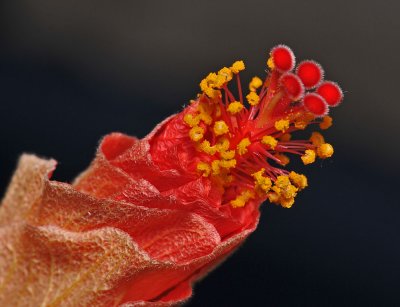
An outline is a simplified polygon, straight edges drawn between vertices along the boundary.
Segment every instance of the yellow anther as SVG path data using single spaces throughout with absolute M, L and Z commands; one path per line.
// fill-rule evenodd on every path
M 235 151 L 234 150 L 230 150 L 228 151 L 224 151 L 220 153 L 220 156 L 224 159 L 226 160 L 233 159 L 235 155 Z
M 334 152 L 333 146 L 332 145 L 328 143 L 323 143 L 325 144 L 321 144 L 317 149 L 317 151 L 318 157 L 323 159 L 328 158 L 332 156 Z
M 220 173 L 220 160 L 214 160 L 211 164 L 212 174 L 215 175 L 219 175 Z
M 198 116 L 193 116 L 193 114 L 186 114 L 184 117 L 184 121 L 188 126 L 193 127 L 198 125 L 200 121 L 200 117 Z
M 270 57 L 267 61 L 267 65 L 270 70 L 273 70 L 275 67 L 274 62 L 272 57 Z
M 214 86 L 214 84 L 217 78 L 217 74 L 213 73 L 210 73 L 209 75 L 200 82 L 200 87 L 203 92 L 206 92 L 207 89 L 215 87 Z
M 244 108 L 243 104 L 237 101 L 234 101 L 229 104 L 227 108 L 227 111 L 233 115 L 239 113 Z
M 328 116 L 324 116 L 322 122 L 319 124 L 320 128 L 320 129 L 325 130 L 332 126 L 332 117 L 331 117 L 327 115 Z
M 279 199 L 280 205 L 284 208 L 291 208 L 294 203 L 294 198 L 288 198 L 282 197 Z
M 280 161 L 279 163 L 283 166 L 285 166 L 290 163 L 290 159 L 289 157 L 285 155 L 280 153 L 276 153 L 274 156 Z
M 245 69 L 245 65 L 243 61 L 238 61 L 234 62 L 230 68 L 231 70 L 234 74 L 238 74 L 241 71 Z
M 255 180 L 256 186 L 257 187 L 261 188 L 264 192 L 268 192 L 270 189 L 272 185 L 272 182 L 270 178 L 268 177 L 263 176 L 265 170 L 263 167 L 261 170 L 257 172 L 252 174 Z
M 200 87 L 201 91 L 205 92 L 209 87 L 207 79 L 206 78 L 204 79 L 200 82 Z
M 286 175 L 282 175 L 278 176 L 274 183 L 275 185 L 276 186 L 281 189 L 286 187 L 291 184 L 288 176 Z
M 261 87 L 263 83 L 261 79 L 259 77 L 255 76 L 256 77 L 253 77 L 249 85 L 249 90 L 251 91 L 255 91 L 260 87 Z
M 211 169 L 210 165 L 207 163 L 203 162 L 199 162 L 197 165 L 197 170 L 202 173 L 203 178 L 204 177 L 208 177 L 210 175 Z
M 293 171 L 291 171 L 289 175 L 289 178 L 292 183 L 300 190 L 301 190 L 307 187 L 308 185 L 307 178 L 305 175 L 299 174 Z
M 298 120 L 294 122 L 294 125 L 296 129 L 303 130 L 308 126 L 309 122 L 302 120 Z
M 231 81 L 233 76 L 233 74 L 231 70 L 232 69 L 226 68 L 228 67 L 224 67 L 218 71 L 218 75 L 220 75 L 224 77 L 225 77 L 226 81 L 227 82 Z
M 210 155 L 214 155 L 216 152 L 217 151 L 215 146 L 211 146 L 210 142 L 208 140 L 204 140 L 200 145 L 200 150 L 201 150 L 206 153 Z
M 311 141 L 314 146 L 319 146 L 325 143 L 324 137 L 318 132 L 313 132 L 309 140 Z
M 284 131 L 283 132 L 287 130 L 288 128 L 289 130 L 289 124 L 290 124 L 289 120 L 282 119 L 277 121 L 276 120 L 274 127 L 275 125 L 276 130 L 280 131 Z
M 206 125 L 211 125 L 212 123 L 212 118 L 209 114 L 205 113 L 201 113 L 200 112 L 199 117 Z
M 287 199 L 290 198 L 294 198 L 297 194 L 298 189 L 293 185 L 289 184 L 285 189 L 281 189 L 281 193 L 282 197 Z
M 316 154 L 314 150 L 308 149 L 305 152 L 305 154 L 301 156 L 301 159 L 305 165 L 310 164 L 314 162 L 315 162 Z
M 293 185 L 291 183 L 288 176 L 286 175 L 281 175 L 279 176 L 278 176 L 275 182 L 275 186 L 274 186 L 273 190 L 277 193 L 283 198 L 287 199 L 292 198 L 294 198 L 297 194 L 298 189 Z
M 208 88 L 203 92 L 210 98 L 215 99 L 222 96 L 221 93 L 221 91 L 212 89 L 213 88 Z
M 282 142 L 287 142 L 291 140 L 291 134 L 289 133 L 285 133 L 279 137 L 279 140 Z
M 223 152 L 228 150 L 230 145 L 229 139 L 225 137 L 221 137 L 217 142 L 216 145 L 215 145 L 218 152 Z
M 236 165 L 236 159 L 232 159 L 228 160 L 222 160 L 219 162 L 219 166 L 226 169 L 234 168 Z
M 274 150 L 278 143 L 278 142 L 274 137 L 267 135 L 265 137 L 264 135 L 261 141 L 261 143 L 267 145 L 273 150 Z
M 274 192 L 270 192 L 269 194 L 268 192 L 268 199 L 271 203 L 275 203 L 275 204 L 279 203 L 279 200 L 280 198 L 278 194 Z
M 295 120 L 294 125 L 296 129 L 304 130 L 310 123 L 314 118 L 315 117 L 311 114 L 310 114 L 307 113 L 302 115 Z
M 254 192 L 250 190 L 245 190 L 235 199 L 231 201 L 231 204 L 233 208 L 235 208 L 244 207 L 249 200 L 253 198 L 254 198 Z
M 216 79 L 214 83 L 214 87 L 220 89 L 224 86 L 223 85 L 227 82 L 226 76 L 218 74 Z
M 254 106 L 258 104 L 260 100 L 258 95 L 254 92 L 250 92 L 246 97 L 246 98 L 250 105 Z
M 218 121 L 216 121 L 214 125 L 214 132 L 217 136 L 225 134 L 229 132 L 229 128 L 227 124 L 222 120 Z
M 247 153 L 248 149 L 247 148 L 251 143 L 250 139 L 248 138 L 244 138 L 238 143 L 237 147 L 237 151 L 239 155 L 243 155 Z
M 201 127 L 197 126 L 190 129 L 189 134 L 190 138 L 194 141 L 196 142 L 200 140 L 204 137 L 204 129 Z

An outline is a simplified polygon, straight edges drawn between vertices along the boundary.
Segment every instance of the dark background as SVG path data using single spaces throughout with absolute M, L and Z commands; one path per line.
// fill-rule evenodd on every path
M 317 60 L 325 67 L 328 79 L 337 80 L 342 86 L 346 95 L 343 105 L 332 112 L 336 124 L 327 132 L 327 139 L 336 146 L 333 159 L 300 170 L 308 174 L 311 187 L 300 195 L 294 208 L 287 210 L 267 204 L 262 207 L 262 218 L 258 229 L 235 255 L 195 287 L 195 294 L 188 306 L 399 306 L 400 266 L 399 224 L 400 208 L 398 197 L 400 144 L 399 140 L 400 90 L 398 73 L 400 49 L 399 34 L 400 1 L 137 1 L 11 0 L 0 2 L 0 193 L 3 194 L 20 153 L 29 152 L 56 159 L 60 162 L 54 176 L 58 180 L 69 181 L 89 164 L 101 136 L 112 131 L 120 131 L 141 137 L 150 132 L 153 126 L 168 115 L 178 111 L 198 92 L 198 83 L 205 74 L 243 58 L 248 66 L 243 78 L 262 74 L 269 49 L 279 42 L 292 47 L 299 59 L 310 58 Z

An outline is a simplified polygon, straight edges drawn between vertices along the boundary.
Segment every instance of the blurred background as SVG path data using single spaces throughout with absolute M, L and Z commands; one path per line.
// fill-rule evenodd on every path
M 345 102 L 333 111 L 334 125 L 326 134 L 327 140 L 335 145 L 335 156 L 331 159 L 300 170 L 309 176 L 310 188 L 300 194 L 294 207 L 290 211 L 265 203 L 259 228 L 235 255 L 195 287 L 195 295 L 187 306 L 399 306 L 400 266 L 399 230 L 400 204 L 398 198 L 400 143 L 399 104 L 399 56 L 400 2 L 392 0 L 380 1 L 291 1 L 150 1 L 2 0 L 0 7 L 0 196 L 4 192 L 20 154 L 26 152 L 57 159 L 60 163 L 54 175 L 55 180 L 70 181 L 90 163 L 100 138 L 111 131 L 120 131 L 143 138 L 163 118 L 178 111 L 199 91 L 198 83 L 207 73 L 229 65 L 237 59 L 243 59 L 248 67 L 241 80 L 263 74 L 269 49 L 280 42 L 291 46 L 299 59 L 313 59 L 321 63 L 326 71 L 326 79 L 337 80 L 345 91 Z

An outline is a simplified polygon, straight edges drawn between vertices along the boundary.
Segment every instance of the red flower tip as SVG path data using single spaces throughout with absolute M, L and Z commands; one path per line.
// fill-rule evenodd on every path
M 328 111 L 328 107 L 327 103 L 323 97 L 315 93 L 308 93 L 304 96 L 303 101 L 303 103 L 306 109 L 307 110 L 313 114 L 318 117 L 321 117 L 327 115 Z
M 281 72 L 287 72 L 293 70 L 293 69 L 295 65 L 295 58 L 294 54 L 290 48 L 288 46 L 284 45 L 278 45 L 271 50 L 270 54 L 271 56 L 269 66 L 274 68 Z
M 323 75 L 324 73 L 322 68 L 321 65 L 316 62 L 311 60 L 306 60 L 308 61 L 303 61 L 299 63 L 296 70 L 296 74 L 299 76 L 303 83 L 306 89 L 311 89 L 316 87 L 323 79 Z
M 294 101 L 300 100 L 303 97 L 304 93 L 304 86 L 300 78 L 296 75 L 288 72 L 282 75 L 279 80 L 280 84 L 282 84 L 285 90 L 288 95 L 288 97 Z
M 317 93 L 323 97 L 329 106 L 334 107 L 340 104 L 343 98 L 343 93 L 341 89 L 337 83 L 330 81 L 325 81 L 319 87 L 318 86 Z

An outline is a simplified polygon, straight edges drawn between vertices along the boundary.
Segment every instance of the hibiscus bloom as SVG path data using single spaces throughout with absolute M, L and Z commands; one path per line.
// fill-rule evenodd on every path
M 249 93 L 244 97 L 239 74 L 245 67 L 241 60 L 210 74 L 200 83 L 201 93 L 183 111 L 164 120 L 147 136 L 142 140 L 119 133 L 114 133 L 104 136 L 92 165 L 71 184 L 49 180 L 56 166 L 55 160 L 44 160 L 32 155 L 23 155 L 0 208 L 0 304 L 10 306 L 138 306 L 168 306 L 184 301 L 192 295 L 192 283 L 205 275 L 236 249 L 256 228 L 259 218 L 259 207 L 266 200 L 286 208 L 291 207 L 298 192 L 307 187 L 307 177 L 284 168 L 289 162 L 288 154 L 300 157 L 304 164 L 311 164 L 317 157 L 324 159 L 333 155 L 333 148 L 319 132 L 313 132 L 309 139 L 292 141 L 292 132 L 306 128 L 309 124 L 319 124 L 320 129 L 328 129 L 333 119 L 327 115 L 330 108 L 339 104 L 343 96 L 338 84 L 323 80 L 323 70 L 315 61 L 303 61 L 295 69 L 295 57 L 288 47 L 281 45 L 272 49 L 267 64 L 269 71 L 264 81 L 254 76 L 249 85 Z M 236 80 L 237 96 L 232 93 L 227 84 Z

